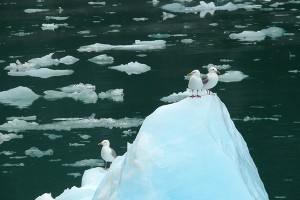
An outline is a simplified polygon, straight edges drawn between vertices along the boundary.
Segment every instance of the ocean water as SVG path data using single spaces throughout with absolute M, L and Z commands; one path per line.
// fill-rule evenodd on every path
M 102 164 L 100 157 L 100 147 L 97 143 L 108 138 L 118 155 L 126 153 L 126 144 L 134 140 L 142 120 L 160 106 L 168 103 L 159 100 L 173 93 L 185 92 L 187 84 L 183 76 L 194 69 L 199 69 L 203 74 L 207 71 L 205 66 L 212 64 L 222 68 L 221 72 L 237 71 L 249 76 L 239 81 L 234 81 L 231 76 L 228 82 L 220 82 L 212 91 L 216 93 L 226 105 L 238 129 L 244 137 L 270 198 L 294 200 L 299 198 L 300 172 L 299 151 L 300 135 L 299 100 L 300 96 L 299 61 L 300 1 L 232 1 L 236 10 L 222 8 L 230 1 L 214 1 L 216 8 L 195 10 L 199 1 L 141 1 L 125 0 L 103 1 L 63 0 L 11 1 L 0 1 L 0 93 L 20 86 L 28 88 L 40 96 L 30 103 L 13 104 L 2 100 L 0 104 L 0 133 L 13 138 L 0 141 L 0 166 L 1 200 L 33 199 L 46 192 L 51 192 L 54 197 L 61 193 L 65 188 L 75 185 L 80 186 L 81 176 L 85 169 Z M 72 70 L 72 74 L 44 78 L 29 76 L 18 76 L 6 68 L 19 60 L 23 64 L 34 58 L 41 58 L 54 52 L 51 61 L 57 64 L 44 67 L 53 70 Z M 60 92 L 60 88 L 80 83 L 95 86 L 89 93 L 55 93 L 68 96 L 64 98 L 46 98 L 44 91 L 54 90 Z M 146 41 L 164 40 L 166 44 L 165 48 L 146 50 L 124 50 L 124 45 L 134 45 L 135 40 Z M 108 68 L 136 62 L 152 67 L 148 72 L 130 75 Z M 254 34 L 270 27 L 277 27 L 276 37 L 268 35 L 262 38 L 247 36 L 239 39 L 232 39 L 232 35 L 248 31 Z M 97 94 L 113 89 L 123 89 L 123 100 L 93 98 L 93 94 Z M 114 45 L 114 47 L 100 52 L 78 52 L 78 48 L 96 43 Z M 102 54 L 113 57 L 113 63 L 100 65 L 87 60 Z M 178 3 L 186 7 L 182 12 L 166 10 L 165 6 L 173 3 Z M 80 60 L 68 65 L 57 61 L 66 56 L 72 56 Z M 42 157 L 35 157 L 27 151 L 34 146 L 42 151 Z M 25 124 L 17 129 L 8 128 L 4 125 L 21 121 Z M 14 102 L 26 96 L 22 95 L 13 98 Z M 45 28 L 54 27 L 54 30 L 42 30 L 43 24 Z M 79 160 L 86 165 L 80 166 Z M 19 116 L 19 121 L 12 119 Z

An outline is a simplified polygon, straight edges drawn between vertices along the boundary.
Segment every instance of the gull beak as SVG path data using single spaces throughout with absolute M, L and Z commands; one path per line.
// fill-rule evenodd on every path
M 192 76 L 192 73 L 188 73 L 187 75 L 188 77 Z
M 100 143 L 97 144 L 99 145 L 103 145 L 101 141 Z
M 221 71 L 216 70 L 218 71 L 216 71 L 219 76 L 220 72 Z

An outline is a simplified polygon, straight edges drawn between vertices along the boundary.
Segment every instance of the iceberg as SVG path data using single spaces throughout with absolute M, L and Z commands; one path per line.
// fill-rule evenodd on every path
M 98 52 L 110 50 L 125 50 L 130 51 L 128 50 L 134 51 L 138 51 L 157 50 L 166 48 L 166 41 L 162 40 L 146 41 L 144 41 L 136 40 L 134 44 L 130 45 L 112 45 L 106 44 L 96 43 L 92 45 L 83 46 L 78 49 L 79 52 L 94 52 L 92 51 Z
M 186 98 L 176 103 L 162 106 L 157 109 L 145 119 L 133 144 L 128 144 L 127 151 L 124 155 L 116 158 L 107 172 L 98 168 L 91 169 L 85 172 L 82 182 L 84 182 L 80 188 L 74 187 L 67 189 L 55 199 L 64 200 L 70 199 L 103 200 L 154 200 L 182 199 L 195 200 L 203 199 L 226 200 L 267 200 L 268 196 L 249 151 L 247 145 L 242 136 L 236 128 L 225 105 L 216 95 L 209 95 L 199 98 Z M 86 184 L 94 185 L 87 191 Z M 86 172 L 91 174 L 87 180 Z
M 140 62 L 130 62 L 130 63 L 123 65 L 125 64 L 118 65 L 120 66 L 113 66 L 108 68 L 116 70 L 123 72 L 125 72 L 129 75 L 135 74 L 139 74 L 144 73 L 150 70 L 152 68 L 148 66 L 149 65 L 138 63 Z
M 6 104 L 20 108 L 25 108 L 31 105 L 35 100 L 39 98 L 39 95 L 36 94 L 29 88 L 21 86 L 18 86 L 18 87 L 4 91 L 0 92 L 0 103 Z

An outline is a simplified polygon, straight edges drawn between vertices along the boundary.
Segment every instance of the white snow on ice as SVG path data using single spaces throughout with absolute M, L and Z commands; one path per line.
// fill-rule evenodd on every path
M 109 67 L 109 69 L 112 69 L 127 73 L 129 75 L 135 74 L 139 74 L 144 73 L 150 70 L 152 68 L 148 66 L 149 65 L 138 63 L 140 62 L 131 62 L 127 64 L 123 64 L 116 66 Z

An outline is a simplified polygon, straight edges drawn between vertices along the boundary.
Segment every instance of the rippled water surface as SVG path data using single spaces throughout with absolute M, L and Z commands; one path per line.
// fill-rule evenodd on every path
M 144 118 L 151 113 L 159 106 L 170 103 L 161 98 L 174 94 L 178 98 L 179 94 L 186 91 L 187 83 L 183 76 L 196 68 L 205 74 L 210 63 L 216 65 L 222 72 L 222 81 L 213 89 L 226 105 L 238 129 L 244 137 L 270 198 L 294 200 L 299 198 L 300 172 L 299 152 L 300 136 L 299 99 L 300 45 L 300 1 L 242 1 L 217 1 L 212 4 L 200 7 L 198 1 L 142 1 L 124 0 L 102 1 L 64 0 L 11 1 L 5 0 L 0 2 L 0 152 L 0 165 L 1 199 L 33 199 L 46 192 L 51 192 L 54 197 L 70 186 L 80 186 L 82 173 L 88 168 L 101 165 L 99 141 L 109 139 L 113 147 L 120 156 L 126 152 L 126 143 L 133 141 Z M 131 74 L 109 68 L 118 66 L 135 67 Z M 105 59 L 92 62 L 88 60 L 104 54 Z

